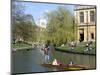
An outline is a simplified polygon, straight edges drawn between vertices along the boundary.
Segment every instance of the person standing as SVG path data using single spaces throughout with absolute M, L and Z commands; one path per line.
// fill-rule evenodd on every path
M 44 63 L 46 63 L 46 65 L 49 61 L 49 55 L 48 50 L 49 52 L 49 46 L 46 44 L 44 48 L 42 49 L 44 52 Z

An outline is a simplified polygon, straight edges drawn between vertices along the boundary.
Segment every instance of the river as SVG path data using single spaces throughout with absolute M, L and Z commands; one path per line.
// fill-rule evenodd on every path
M 13 52 L 12 53 L 12 59 L 11 63 L 12 69 L 12 73 L 20 73 L 35 72 L 43 72 L 54 71 L 58 71 L 57 69 L 51 68 L 47 68 L 40 65 L 43 63 L 44 63 L 44 56 L 43 51 L 38 48 L 37 49 L 27 50 L 20 50 Z M 89 66 L 90 69 L 92 69 L 96 68 L 96 61 L 95 56 L 78 54 L 68 53 L 67 53 L 56 51 L 53 52 L 52 49 L 49 54 L 50 54 L 50 56 L 51 60 L 50 58 L 51 62 L 53 57 L 54 59 L 54 56 L 58 59 L 63 63 L 65 64 L 66 62 L 66 64 L 70 62 L 68 61 L 74 61 L 74 63 L 84 65 Z

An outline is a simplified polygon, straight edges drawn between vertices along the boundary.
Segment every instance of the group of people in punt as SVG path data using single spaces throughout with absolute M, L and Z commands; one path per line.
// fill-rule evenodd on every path
M 45 47 L 44 47 L 40 50 L 43 50 L 44 54 L 44 63 L 47 64 L 49 63 L 50 59 L 49 52 L 50 48 L 49 45 L 46 44 Z M 61 61 L 55 58 L 52 62 L 51 64 L 54 65 L 61 65 L 62 64 Z M 71 60 L 69 64 L 73 64 L 73 62 Z

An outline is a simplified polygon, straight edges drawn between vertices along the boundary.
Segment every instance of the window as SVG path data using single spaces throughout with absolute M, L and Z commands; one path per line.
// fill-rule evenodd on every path
M 95 20 L 95 15 L 94 11 L 90 11 L 90 22 L 94 22 Z
M 91 33 L 91 39 L 94 39 L 94 33 Z
M 80 23 L 83 23 L 84 21 L 84 12 L 80 12 Z

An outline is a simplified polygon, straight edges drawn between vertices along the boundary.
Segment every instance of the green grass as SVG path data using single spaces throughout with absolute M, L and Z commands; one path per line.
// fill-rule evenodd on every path
M 80 42 L 78 45 L 77 44 L 75 48 L 74 46 L 74 50 L 71 50 L 71 47 L 67 45 L 66 45 L 62 47 L 56 47 L 57 50 L 59 50 L 71 52 L 76 53 L 89 54 L 96 54 L 96 50 L 95 43 L 92 44 L 92 48 L 94 49 L 87 51 L 83 51 L 86 50 L 86 46 L 85 48 L 86 42 L 82 42 L 81 44 Z
M 31 45 L 24 43 L 14 43 L 16 44 L 11 44 L 11 47 L 14 48 L 22 48 L 27 47 L 31 47 Z

